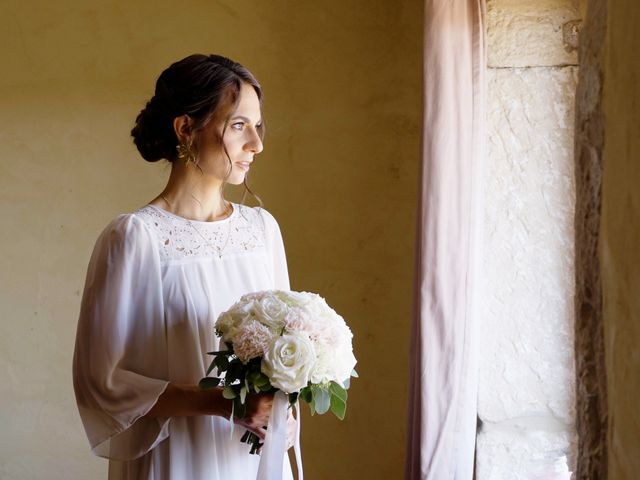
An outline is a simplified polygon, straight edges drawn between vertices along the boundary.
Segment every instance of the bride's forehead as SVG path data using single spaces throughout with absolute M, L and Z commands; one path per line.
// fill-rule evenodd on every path
M 257 113 L 259 116 L 260 108 L 260 102 L 257 94 L 254 88 L 250 84 L 243 83 L 239 93 L 239 99 L 237 108 L 234 114 L 243 115 L 247 113 Z

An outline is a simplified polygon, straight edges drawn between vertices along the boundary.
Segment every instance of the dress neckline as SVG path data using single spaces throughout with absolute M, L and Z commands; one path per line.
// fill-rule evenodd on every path
M 226 217 L 222 219 L 211 221 L 204 221 L 192 220 L 185 217 L 180 216 L 155 205 L 151 204 L 145 205 L 154 209 L 167 216 L 181 221 L 185 223 L 191 223 L 199 225 L 215 225 L 222 224 L 228 222 L 231 218 L 235 217 L 238 210 L 238 206 L 234 202 L 230 202 L 232 209 L 231 214 Z

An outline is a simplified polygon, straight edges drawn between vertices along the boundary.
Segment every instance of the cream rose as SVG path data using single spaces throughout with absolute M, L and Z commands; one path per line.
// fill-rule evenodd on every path
M 310 373 L 314 366 L 316 357 L 314 346 L 307 336 L 303 334 L 293 333 L 277 337 L 265 351 L 261 366 L 262 372 L 268 376 L 272 385 L 286 393 L 292 393 L 298 391 L 307 385 Z
M 253 303 L 255 315 L 263 325 L 279 333 L 285 325 L 284 318 L 288 310 L 288 306 L 273 294 L 267 294 Z

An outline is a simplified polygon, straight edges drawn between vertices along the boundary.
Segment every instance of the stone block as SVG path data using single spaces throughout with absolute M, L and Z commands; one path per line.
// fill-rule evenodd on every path
M 551 431 L 511 428 L 507 430 L 497 429 L 489 427 L 486 431 L 481 431 L 478 436 L 476 466 L 476 478 L 491 480 L 570 480 L 573 460 L 567 457 L 566 452 L 574 449 L 575 439 L 571 434 L 561 431 Z
M 582 15 L 581 0 L 487 0 L 487 38 L 488 66 L 497 68 L 512 67 L 556 66 L 577 65 L 577 36 Z
M 573 146 L 574 97 L 577 67 L 562 68 L 502 69 L 490 71 L 488 77 L 488 157 L 485 175 L 485 249 L 483 265 L 484 299 L 480 344 L 484 347 L 481 355 L 478 412 L 482 421 L 497 422 L 520 417 L 546 417 L 564 425 L 567 430 L 573 430 L 575 397 L 574 338 L 574 206 L 575 200 Z

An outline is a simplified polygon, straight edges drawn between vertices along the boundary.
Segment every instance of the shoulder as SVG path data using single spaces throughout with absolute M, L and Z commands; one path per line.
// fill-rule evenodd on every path
M 277 221 L 273 214 L 266 209 L 262 207 L 257 206 L 255 207 L 251 207 L 255 216 L 259 218 L 263 226 L 267 232 L 272 232 L 275 230 L 279 230 L 279 226 Z
M 151 238 L 148 221 L 140 211 L 139 211 L 119 214 L 109 221 L 100 234 L 96 244 L 111 249 L 126 249 L 137 248 L 147 244 Z

